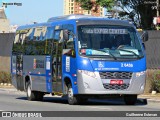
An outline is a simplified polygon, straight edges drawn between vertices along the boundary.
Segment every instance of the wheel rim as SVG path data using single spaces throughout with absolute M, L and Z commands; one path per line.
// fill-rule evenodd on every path
M 68 93 L 69 100 L 72 100 L 73 98 L 73 92 L 72 88 L 69 88 Z
M 31 90 L 30 85 L 28 85 L 27 90 L 28 97 L 32 96 L 31 95 Z

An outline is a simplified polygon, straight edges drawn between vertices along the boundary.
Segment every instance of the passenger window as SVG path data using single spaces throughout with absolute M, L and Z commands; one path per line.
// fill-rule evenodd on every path
M 42 41 L 42 27 L 37 27 L 39 28 L 35 28 L 34 37 L 33 36 L 33 41 L 39 41 L 41 39 Z M 41 38 L 40 39 L 40 37 L 41 37 Z
M 53 41 L 53 37 L 54 33 L 53 35 L 54 31 L 54 27 L 48 27 L 47 30 L 46 37 L 45 35 L 46 39 L 52 39 Z
M 45 48 L 43 49 L 45 50 L 44 53 L 46 55 L 47 55 L 51 54 L 53 45 L 53 38 L 54 28 L 52 27 L 48 27 L 47 30 L 44 41 Z
M 32 28 L 28 30 L 26 34 L 26 36 L 23 42 L 30 41 L 28 40 L 33 40 L 34 29 Z
M 27 34 L 29 30 L 27 29 L 25 30 L 20 30 L 16 32 L 15 40 L 13 44 L 13 51 L 12 49 L 13 54 L 23 54 L 24 52 L 24 48 L 23 43 L 26 37 L 26 33 Z

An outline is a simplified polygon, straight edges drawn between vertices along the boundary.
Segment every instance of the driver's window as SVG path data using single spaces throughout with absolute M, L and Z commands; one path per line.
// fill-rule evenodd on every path
M 66 43 L 66 49 L 74 49 L 74 45 L 73 38 L 71 35 L 69 35 L 69 39 Z

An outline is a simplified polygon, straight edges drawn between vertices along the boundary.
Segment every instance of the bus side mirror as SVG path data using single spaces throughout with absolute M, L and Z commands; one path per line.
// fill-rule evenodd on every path
M 69 31 L 67 30 L 63 30 L 63 37 L 65 41 L 68 41 L 69 39 Z
M 149 36 L 148 38 L 148 32 L 146 31 L 144 31 L 141 36 L 141 37 L 143 41 L 144 42 L 148 41 Z

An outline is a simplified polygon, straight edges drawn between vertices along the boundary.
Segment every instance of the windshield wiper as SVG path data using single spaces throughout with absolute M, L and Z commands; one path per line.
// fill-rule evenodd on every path
M 135 53 L 135 52 L 123 49 L 119 49 L 121 48 L 117 49 L 125 52 L 134 53 L 132 54 L 138 58 L 140 58 L 140 56 Z
M 113 54 L 109 52 L 109 55 L 110 56 L 116 60 L 118 59 L 113 55 Z M 100 51 L 106 53 L 108 53 L 108 52 L 104 51 L 106 50 L 96 49 L 92 49 L 95 50 Z

